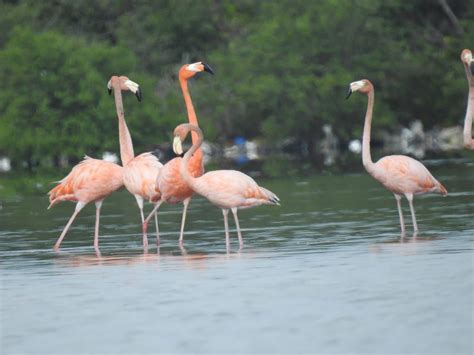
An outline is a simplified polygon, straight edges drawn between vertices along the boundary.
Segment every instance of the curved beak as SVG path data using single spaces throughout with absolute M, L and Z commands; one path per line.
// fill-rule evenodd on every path
M 136 96 L 138 101 L 141 102 L 142 98 L 142 93 L 140 88 L 139 86 L 136 92 L 135 91 L 135 96 Z
M 178 155 L 182 155 L 183 153 L 182 145 L 181 140 L 179 136 L 175 136 L 173 142 L 173 149 L 174 153 Z
M 352 92 L 352 90 L 350 86 L 347 92 L 346 99 L 347 99 L 351 96 Z
M 204 68 L 204 71 L 206 71 L 213 75 L 214 75 L 214 71 L 213 70 L 210 66 L 203 62 L 202 64 Z
M 111 95 L 112 91 L 112 89 L 110 88 L 108 88 L 108 92 L 109 96 Z
M 472 75 L 474 75 L 474 59 L 472 62 L 471 60 L 470 67 Z

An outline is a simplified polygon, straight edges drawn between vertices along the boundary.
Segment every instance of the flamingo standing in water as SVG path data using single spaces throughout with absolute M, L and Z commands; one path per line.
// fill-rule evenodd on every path
M 70 173 L 55 187 L 48 193 L 50 202 L 49 208 L 62 201 L 72 201 L 77 202 L 75 210 L 62 232 L 54 247 L 57 250 L 60 246 L 68 230 L 76 217 L 82 209 L 90 202 L 95 202 L 96 208 L 96 218 L 94 242 L 94 247 L 98 249 L 99 235 L 100 211 L 104 198 L 124 185 L 123 180 L 123 169 L 119 165 L 101 160 L 91 158 L 86 156 L 86 158 L 72 169 Z M 127 79 L 120 81 L 117 89 L 121 105 L 121 90 L 125 91 L 129 90 L 135 93 L 139 101 L 141 100 L 141 93 L 137 84 Z M 120 108 L 123 116 L 123 107 Z
M 99 228 L 100 210 L 104 199 L 109 195 L 123 186 L 122 167 L 113 163 L 91 158 L 86 156 L 84 160 L 74 167 L 68 175 L 59 182 L 60 183 L 48 193 L 50 202 L 48 209 L 60 202 L 65 201 L 71 201 L 76 202 L 76 208 L 63 230 L 60 236 L 54 246 L 54 250 L 58 250 L 68 230 L 76 217 L 82 209 L 90 202 L 95 202 L 96 208 L 96 218 L 94 242 L 94 246 L 97 250 L 99 243 Z
M 470 149 L 474 149 L 474 140 L 472 137 L 472 128 L 474 112 L 474 81 L 473 77 L 474 73 L 474 60 L 472 52 L 468 49 L 464 49 L 461 54 L 461 60 L 464 66 L 469 87 L 469 93 L 463 132 L 464 147 Z
M 141 99 L 141 92 L 138 84 L 130 80 L 125 76 L 112 76 L 107 85 L 110 95 L 113 89 L 114 93 L 116 108 L 119 124 L 119 132 L 120 152 L 123 169 L 123 182 L 128 191 L 133 194 L 137 202 L 140 212 L 142 225 L 144 221 L 143 207 L 144 199 L 148 200 L 152 203 L 157 203 L 160 199 L 161 195 L 159 191 L 156 187 L 156 180 L 159 172 L 162 166 L 157 157 L 150 152 L 143 153 L 135 157 L 131 136 L 125 121 L 121 90 L 128 89 L 135 93 L 140 101 Z M 143 246 L 148 247 L 148 241 L 145 234 L 143 237 Z M 157 234 L 158 236 L 158 221 L 155 213 L 155 221 Z
M 229 246 L 229 233 L 227 216 L 230 209 L 233 213 L 238 235 L 239 242 L 242 247 L 243 241 L 240 229 L 237 213 L 238 209 L 248 208 L 264 204 L 279 205 L 279 198 L 272 192 L 260 186 L 249 176 L 238 171 L 232 170 L 220 170 L 208 172 L 200 177 L 194 177 L 189 172 L 189 162 L 194 153 L 198 150 L 203 141 L 203 136 L 200 128 L 191 124 L 181 124 L 175 128 L 174 132 L 173 151 L 180 156 L 183 152 L 182 143 L 190 131 L 196 132 L 197 139 L 183 157 L 180 162 L 180 173 L 184 181 L 191 187 L 193 191 L 205 197 L 213 204 L 222 209 L 224 221 L 226 241 L 226 245 Z
M 393 193 L 397 202 L 401 228 L 402 233 L 405 234 L 405 228 L 403 215 L 401 207 L 401 198 L 403 194 L 406 197 L 409 203 L 414 230 L 414 234 L 418 232 L 418 228 L 413 203 L 413 196 L 431 192 L 439 193 L 443 195 L 447 195 L 447 191 L 444 186 L 435 179 L 424 165 L 418 161 L 407 156 L 399 155 L 392 155 L 384 157 L 375 163 L 372 160 L 370 150 L 370 143 L 371 127 L 374 99 L 374 88 L 372 84 L 369 80 L 365 79 L 351 83 L 348 92 L 347 97 L 348 99 L 352 92 L 359 91 L 368 95 L 368 103 L 364 126 L 362 152 L 363 164 L 368 173 L 381 183 L 383 186 Z
M 186 218 L 187 209 L 194 191 L 188 186 L 181 176 L 179 170 L 181 157 L 177 157 L 166 163 L 160 171 L 156 183 L 157 191 L 161 192 L 161 198 L 156 204 L 153 210 L 145 220 L 143 224 L 143 234 L 146 235 L 147 225 L 153 214 L 155 214 L 163 202 L 175 204 L 183 201 L 183 209 L 180 233 L 179 242 L 182 245 L 184 236 L 184 229 Z M 187 81 L 199 72 L 206 71 L 214 75 L 213 70 L 206 64 L 202 62 L 195 62 L 197 63 L 183 65 L 179 71 L 179 80 L 187 111 L 189 123 L 198 126 L 197 118 L 189 92 Z M 199 148 L 191 158 L 188 166 L 190 174 L 194 177 L 201 176 L 204 171 L 202 150 Z M 197 135 L 193 132 L 192 137 L 193 144 L 197 142 Z M 157 246 L 159 243 L 159 234 L 157 234 Z

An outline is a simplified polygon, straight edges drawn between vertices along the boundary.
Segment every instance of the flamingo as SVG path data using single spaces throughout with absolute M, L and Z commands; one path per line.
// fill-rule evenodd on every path
M 164 165 L 159 174 L 156 184 L 157 188 L 161 193 L 161 198 L 156 204 L 153 210 L 145 220 L 143 224 L 143 233 L 146 234 L 148 223 L 154 213 L 156 213 L 163 202 L 175 204 L 183 201 L 183 208 L 179 242 L 181 245 L 183 243 L 184 233 L 184 228 L 186 219 L 187 209 L 193 194 L 193 191 L 182 178 L 179 171 L 181 157 L 176 157 Z M 193 124 L 197 126 L 198 122 L 189 91 L 187 81 L 199 72 L 206 71 L 214 75 L 213 70 L 206 64 L 202 62 L 195 62 L 197 63 L 187 64 L 182 66 L 179 71 L 179 80 L 187 111 L 189 123 Z M 189 167 L 190 174 L 195 177 L 202 175 L 204 171 L 203 162 L 203 154 L 201 149 L 198 149 L 190 160 Z M 197 142 L 197 137 L 194 133 L 192 136 L 193 143 Z M 159 236 L 157 233 L 157 246 L 159 243 Z
M 123 186 L 122 167 L 113 163 L 91 158 L 86 156 L 84 160 L 74 167 L 66 177 L 59 181 L 58 185 L 48 192 L 50 204 L 48 209 L 63 201 L 71 201 L 76 202 L 75 210 L 63 230 L 60 236 L 54 246 L 54 250 L 58 250 L 68 230 L 76 217 L 83 208 L 90 202 L 95 202 L 96 210 L 96 218 L 94 242 L 94 248 L 98 249 L 99 241 L 99 230 L 100 210 L 104 199 L 109 195 Z
M 464 49 L 461 53 L 461 60 L 464 66 L 469 87 L 469 93 L 463 132 L 464 146 L 466 148 L 474 150 L 474 140 L 472 137 L 472 127 L 474 112 L 474 81 L 473 77 L 474 73 L 474 60 L 472 52 L 468 49 Z
M 194 177 L 189 172 L 189 162 L 193 154 L 198 150 L 202 143 L 203 139 L 203 135 L 201 130 L 198 126 L 190 124 L 181 124 L 175 128 L 174 133 L 173 149 L 176 154 L 180 155 L 183 153 L 182 144 L 189 132 L 194 131 L 198 138 L 180 161 L 180 174 L 184 181 L 191 187 L 193 191 L 205 197 L 213 204 L 222 209 L 225 229 L 226 245 L 229 246 L 229 233 L 227 216 L 230 208 L 233 214 L 237 230 L 239 242 L 242 247 L 243 241 L 237 214 L 238 209 L 248 208 L 264 204 L 279 205 L 279 198 L 272 192 L 260 186 L 249 176 L 238 171 L 232 170 L 220 170 L 208 172 L 200 177 Z
M 364 127 L 362 152 L 363 164 L 368 173 L 381 183 L 382 185 L 394 194 L 397 204 L 402 234 L 405 234 L 405 228 L 403 215 L 401 207 L 401 199 L 403 194 L 406 197 L 409 203 L 412 218 L 414 233 L 418 233 L 418 228 L 413 203 L 413 196 L 432 192 L 439 193 L 446 197 L 448 192 L 444 186 L 435 179 L 424 165 L 418 161 L 407 156 L 399 155 L 392 155 L 384 157 L 375 163 L 372 160 L 370 150 L 370 139 L 371 125 L 374 101 L 374 88 L 371 82 L 367 79 L 351 82 L 346 99 L 349 98 L 352 92 L 359 91 L 368 95 L 368 103 Z
M 127 76 L 112 76 L 107 85 L 110 95 L 113 89 L 115 100 L 116 108 L 119 124 L 119 132 L 120 152 L 123 169 L 123 182 L 126 188 L 136 199 L 140 212 L 142 225 L 144 221 L 143 206 L 145 199 L 155 204 L 160 200 L 161 195 L 159 191 L 156 187 L 156 180 L 159 172 L 162 166 L 157 157 L 150 152 L 143 153 L 135 157 L 131 136 L 125 121 L 121 90 L 131 90 L 141 101 L 141 91 L 138 84 L 132 81 Z M 146 249 L 148 245 L 147 235 L 143 234 L 143 245 Z M 155 221 L 157 234 L 158 236 L 158 221 L 155 213 Z

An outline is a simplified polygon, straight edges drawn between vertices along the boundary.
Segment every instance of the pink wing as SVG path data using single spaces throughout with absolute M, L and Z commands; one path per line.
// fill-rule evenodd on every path
M 212 203 L 222 208 L 234 208 L 232 207 L 246 208 L 256 206 L 263 204 L 279 204 L 279 199 L 274 193 L 262 187 L 258 186 L 256 182 L 250 177 L 238 171 L 230 170 L 222 170 L 218 171 L 213 171 L 205 174 L 196 180 L 195 191 L 207 198 Z
M 394 193 L 402 195 L 406 193 L 421 194 L 429 192 L 439 192 L 443 194 L 447 194 L 447 190 L 435 179 L 424 165 L 415 159 L 406 156 L 398 155 L 392 155 L 381 158 L 375 165 L 375 169 L 373 176 L 387 188 Z
M 84 160 L 74 167 L 68 175 L 60 181 L 58 185 L 49 192 L 50 208 L 61 201 L 80 201 L 86 203 L 102 199 L 123 186 L 122 167 L 113 163 L 91 158 L 86 156 Z
M 165 164 L 158 175 L 158 187 L 163 199 L 168 203 L 176 203 L 184 201 L 187 198 L 192 196 L 193 191 L 183 179 L 180 173 L 180 163 L 183 158 L 177 157 Z M 202 175 L 204 170 L 201 159 L 198 159 L 193 156 L 188 163 L 188 170 L 193 177 L 198 177 Z
M 144 153 L 132 159 L 124 168 L 124 184 L 129 192 L 135 195 L 138 195 L 152 202 L 155 202 L 159 200 L 161 195 L 156 185 L 157 177 L 160 170 L 163 166 L 159 161 L 157 157 L 150 153 Z

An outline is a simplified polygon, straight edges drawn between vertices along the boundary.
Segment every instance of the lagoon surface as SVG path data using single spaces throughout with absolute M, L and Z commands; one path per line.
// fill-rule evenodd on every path
M 474 164 L 464 159 L 448 165 L 441 161 L 425 162 L 434 175 L 447 187 L 450 196 L 426 195 L 414 199 L 421 234 L 413 236 L 408 204 L 403 200 L 408 235 L 400 236 L 394 197 L 364 172 L 341 175 L 324 174 L 307 177 L 267 180 L 257 179 L 259 183 L 278 194 L 282 202 L 282 207 L 264 206 L 239 212 L 245 245 L 240 250 L 231 218 L 231 249 L 226 251 L 221 212 L 199 196 L 190 203 L 184 249 L 177 244 L 182 206 L 163 205 L 159 214 L 162 243 L 158 250 L 153 238 L 154 226 L 150 225 L 150 247 L 146 253 L 142 250 L 138 209 L 132 196 L 123 190 L 105 201 L 102 209 L 100 255 L 93 250 L 94 206 L 90 205 L 83 210 L 66 237 L 59 252 L 52 251 L 52 247 L 73 210 L 73 203 L 64 203 L 46 211 L 47 197 L 43 194 L 18 192 L 0 200 L 0 316 L 0 354 L 173 353 L 361 353 L 472 354 L 474 350 Z

